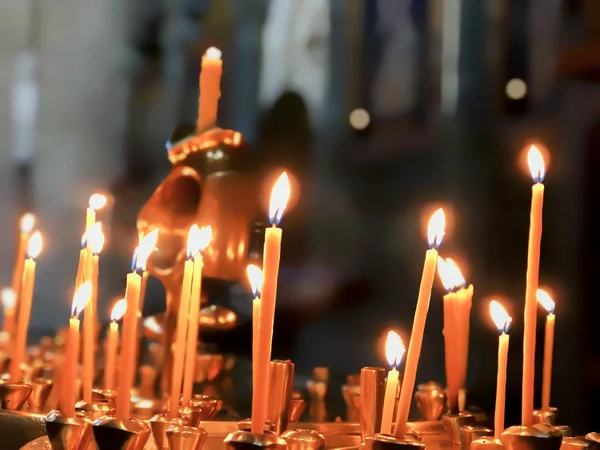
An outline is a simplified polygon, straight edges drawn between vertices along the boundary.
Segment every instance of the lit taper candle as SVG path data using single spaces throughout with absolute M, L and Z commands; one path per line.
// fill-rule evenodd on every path
M 386 342 L 386 358 L 391 368 L 387 376 L 382 416 L 381 428 L 380 433 L 391 435 L 393 422 L 393 417 L 396 406 L 396 397 L 398 389 L 400 385 L 400 374 L 398 370 L 405 352 L 405 348 L 399 335 L 394 330 L 389 330 Z
M 545 327 L 544 356 L 543 365 L 542 394 L 542 411 L 550 411 L 550 403 L 551 385 L 553 358 L 553 348 L 555 324 L 555 315 L 554 313 L 555 303 L 549 295 L 544 291 L 538 288 L 536 295 L 538 301 L 547 313 L 547 317 Z
M 494 300 L 490 304 L 490 313 L 495 324 L 500 334 L 499 338 L 498 355 L 497 383 L 496 392 L 496 399 L 494 421 L 494 432 L 495 438 L 499 438 L 504 430 L 505 403 L 506 391 L 507 363 L 507 359 L 509 344 L 509 339 L 508 330 L 512 320 L 500 303 Z

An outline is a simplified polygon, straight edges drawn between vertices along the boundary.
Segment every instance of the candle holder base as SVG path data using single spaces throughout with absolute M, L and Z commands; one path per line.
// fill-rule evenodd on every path
M 53 450 L 86 450 L 92 441 L 92 426 L 90 420 L 84 417 L 76 416 L 71 418 L 67 417 L 58 410 L 54 410 L 49 413 L 46 419 L 46 429 L 50 444 Z
M 26 402 L 32 390 L 32 385 L 23 382 L 15 383 L 5 382 L 0 384 L 0 408 L 13 411 L 22 409 Z
M 325 450 L 325 438 L 322 434 L 315 430 L 302 429 L 286 430 L 281 436 L 286 442 L 289 450 Z
M 251 432 L 252 422 L 251 418 L 249 418 L 237 422 L 237 427 L 239 431 L 244 431 Z M 275 432 L 275 425 L 270 422 L 271 421 L 265 421 L 264 430 L 265 433 L 269 433 L 274 434 Z
M 178 417 L 171 419 L 167 418 L 166 413 L 160 413 L 151 418 L 149 422 L 153 437 L 159 450 L 168 450 L 169 448 L 167 430 L 174 426 L 185 425 L 189 425 L 189 419 L 182 417 Z
M 44 378 L 36 378 L 31 383 L 32 390 L 28 397 L 29 409 L 34 412 L 40 412 L 44 411 L 49 397 L 52 390 L 53 384 L 52 380 Z
M 306 407 L 306 404 L 300 392 L 295 392 L 292 394 L 292 398 L 290 410 L 289 422 L 295 422 L 299 421 Z
M 202 421 L 212 420 L 220 411 L 223 405 L 223 401 L 215 397 L 204 395 L 194 395 L 188 406 L 181 406 L 178 412 L 180 416 L 188 418 L 191 426 L 197 426 Z
M 584 438 L 578 437 L 563 437 L 560 449 L 563 450 L 589 450 L 592 446 L 589 441 Z
M 93 422 L 92 427 L 93 434 L 98 450 L 143 450 L 151 434 L 149 426 L 144 422 L 137 419 L 130 419 L 123 421 L 115 417 L 105 416 Z
M 92 401 L 101 400 L 111 400 L 114 402 L 116 402 L 117 395 L 117 391 L 112 389 L 93 389 L 92 392 Z
M 466 450 L 470 448 L 471 443 L 475 440 L 481 438 L 488 438 L 494 436 L 494 431 L 488 428 L 480 426 L 473 426 L 467 425 L 460 428 L 462 443 L 462 448 Z
M 166 432 L 169 448 L 171 450 L 201 450 L 209 434 L 203 429 L 195 427 L 182 425 L 173 425 Z
M 544 424 L 538 424 L 531 426 L 514 426 L 510 427 L 503 432 L 501 436 L 502 442 L 507 450 L 559 450 L 562 442 L 562 435 L 552 427 Z
M 306 384 L 307 389 L 312 400 L 315 401 L 324 401 L 327 391 L 328 383 L 324 381 L 319 381 L 309 380 Z
M 574 437 L 574 435 L 573 431 L 570 426 L 564 425 L 557 425 L 559 426 L 554 426 L 555 430 L 559 432 L 563 437 Z
M 504 450 L 504 445 L 500 439 L 491 437 L 480 437 L 475 439 L 470 443 L 469 447 L 462 447 L 468 450 Z
M 254 434 L 247 431 L 239 430 L 229 434 L 223 441 L 227 450 L 248 450 L 252 449 L 287 450 L 287 442 L 279 436 L 273 433 Z
M 438 383 L 433 382 L 429 382 L 424 384 L 419 385 L 417 390 L 414 395 L 416 404 L 421 415 L 425 421 L 431 421 L 438 420 L 446 407 L 447 397 L 446 393 Z
M 442 416 L 442 421 L 444 428 L 455 445 L 464 445 L 462 438 L 461 428 L 465 426 L 475 426 L 475 416 L 468 412 L 462 412 L 458 414 L 446 414 Z
M 424 450 L 425 446 L 418 437 L 411 433 L 407 433 L 404 438 L 400 439 L 390 435 L 384 434 L 374 434 L 376 435 L 366 437 L 362 445 L 364 449 L 369 450 Z
M 544 424 L 553 426 L 556 425 L 556 421 L 558 416 L 558 409 L 553 407 L 549 408 L 551 409 L 545 410 L 540 409 L 538 410 L 534 410 L 533 415 L 533 424 Z
M 105 416 L 113 416 L 115 413 L 115 404 L 113 400 L 96 400 L 91 402 L 80 401 L 75 404 L 75 408 L 78 413 L 83 416 L 87 417 L 92 422 Z
M 591 432 L 584 436 L 584 438 L 590 445 L 590 449 L 595 450 L 600 450 L 600 433 L 595 432 Z

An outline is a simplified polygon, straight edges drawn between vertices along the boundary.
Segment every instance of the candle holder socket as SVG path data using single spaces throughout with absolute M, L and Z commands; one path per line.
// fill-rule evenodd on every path
M 87 417 L 92 422 L 105 416 L 114 416 L 116 407 L 114 400 L 97 400 L 90 402 L 86 402 L 82 400 L 75 404 L 75 408 L 78 414 Z
M 115 417 L 105 416 L 93 422 L 92 427 L 93 434 L 98 450 L 143 450 L 150 436 L 151 432 L 149 426 L 141 420 L 130 418 L 125 421 L 123 421 Z
M 361 369 L 360 382 L 360 394 L 359 398 L 360 404 L 360 414 L 359 418 L 361 437 L 363 441 L 369 436 L 373 435 L 379 431 L 381 426 L 382 414 L 385 392 L 385 381 L 387 372 L 384 368 L 374 367 L 366 367 Z
M 254 449 L 283 450 L 287 450 L 287 442 L 279 436 L 273 433 L 254 434 L 250 432 L 241 430 L 237 430 L 237 431 L 230 433 L 223 441 L 227 450 L 247 450 Z
M 561 445 L 560 450 L 587 450 L 592 448 L 592 444 L 584 438 L 580 437 L 563 437 Z
M 306 404 L 300 392 L 293 392 L 291 402 L 289 418 L 289 422 L 298 422 L 300 419 L 306 407 Z
M 194 380 L 197 383 L 209 382 L 215 380 L 219 375 L 223 369 L 224 365 L 224 359 L 223 355 L 217 354 L 207 354 L 203 353 L 196 356 Z
M 444 414 L 442 417 L 442 423 L 445 430 L 451 439 L 453 444 L 463 446 L 463 437 L 460 429 L 465 426 L 475 426 L 475 417 L 473 414 L 466 412 L 462 412 L 458 414 Z
M 92 392 L 92 401 L 101 400 L 111 400 L 114 402 L 116 402 L 117 395 L 117 391 L 112 389 L 93 389 Z
M 343 398 L 346 404 L 347 409 L 348 421 L 351 422 L 359 422 L 359 406 L 360 388 L 360 384 L 344 384 L 341 388 Z
M 548 410 L 544 410 L 540 409 L 538 410 L 534 410 L 533 415 L 533 423 L 536 424 L 556 425 L 558 414 L 558 409 L 553 407 Z
M 560 433 L 563 437 L 574 437 L 574 435 L 573 431 L 571 427 L 566 425 L 558 425 L 553 427 L 555 428 L 554 429 Z
M 21 382 L 17 383 L 3 382 L 0 385 L 0 408 L 14 411 L 21 410 L 25 404 L 32 390 L 32 386 L 29 384 Z
M 471 442 L 469 447 L 463 447 L 464 449 L 471 450 L 504 450 L 504 446 L 503 442 L 499 439 L 492 437 L 480 437 L 475 439 Z
M 412 435 L 408 435 L 403 438 L 397 438 L 393 436 L 385 434 L 374 434 L 374 435 L 366 437 L 363 445 L 366 450 L 424 450 L 425 446 L 419 439 L 415 439 Z
M 186 406 L 180 406 L 178 413 L 180 416 L 185 417 L 189 420 L 191 426 L 197 426 L 202 421 L 212 420 L 220 411 L 224 401 L 215 397 L 204 395 L 194 395 L 190 402 L 190 404 Z
M 67 417 L 58 410 L 54 410 L 49 413 L 46 418 L 46 430 L 52 450 L 86 450 L 93 440 L 91 422 L 87 418 L 79 416 L 71 417 Z
M 29 409 L 33 412 L 40 412 L 45 411 L 45 407 L 53 387 L 53 383 L 52 380 L 44 378 L 35 378 L 30 384 L 32 388 L 31 392 L 28 397 L 27 401 L 29 405 Z
M 251 418 L 249 418 L 237 422 L 237 427 L 239 431 L 251 432 L 252 422 Z M 267 420 L 265 423 L 264 428 L 264 433 L 269 434 L 275 434 L 274 430 L 275 426 L 271 422 Z
M 562 442 L 562 435 L 552 427 L 544 424 L 536 424 L 532 426 L 513 426 L 508 428 L 502 433 L 501 438 L 502 442 L 507 450 L 559 450 Z
M 482 438 L 488 438 L 494 436 L 494 431 L 488 428 L 481 426 L 475 426 L 467 425 L 460 428 L 461 436 L 461 441 L 463 444 L 463 449 L 468 450 L 472 442 L 477 439 Z
M 590 432 L 583 437 L 590 445 L 590 449 L 593 450 L 600 450 L 600 433 L 594 432 Z
M 314 367 L 313 370 L 313 380 L 327 383 L 329 379 L 329 368 L 327 367 Z
M 156 415 L 149 420 L 152 435 L 159 450 L 168 450 L 169 446 L 167 430 L 174 426 L 185 425 L 189 425 L 189 419 L 182 417 L 177 417 L 170 420 L 164 412 Z
M 445 392 L 437 383 L 431 382 L 419 385 L 417 390 L 414 395 L 415 401 L 418 409 L 425 421 L 434 421 L 439 419 L 446 407 L 447 400 L 447 396 Z
M 294 379 L 294 364 L 290 361 L 276 361 L 270 361 L 269 370 L 269 391 L 267 409 L 267 420 L 274 424 L 274 430 L 277 434 L 281 434 L 287 428 L 291 407 Z
M 131 404 L 132 412 L 131 411 L 132 416 L 139 419 L 148 420 L 154 416 L 155 414 L 159 413 L 163 402 L 154 399 L 136 398 L 138 399 L 133 399 Z
M 312 401 L 324 401 L 327 391 L 328 386 L 326 381 L 321 381 L 307 380 L 306 386 L 310 395 Z
M 322 434 L 315 430 L 299 429 L 285 431 L 281 436 L 287 443 L 288 450 L 325 450 L 325 445 L 326 443 L 325 438 Z
M 203 429 L 195 427 L 182 425 L 174 425 L 168 429 L 166 433 L 170 450 L 201 450 L 209 434 Z

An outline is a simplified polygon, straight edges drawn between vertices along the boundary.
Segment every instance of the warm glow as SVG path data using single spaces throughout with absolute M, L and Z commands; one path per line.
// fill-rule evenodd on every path
M 115 304 L 112 309 L 111 314 L 111 321 L 119 321 L 124 315 L 126 311 L 127 307 L 127 303 L 125 299 L 119 299 Z
M 24 233 L 30 233 L 33 229 L 35 225 L 35 216 L 31 213 L 26 213 L 21 217 L 20 222 L 20 231 Z
M 41 252 L 42 248 L 42 236 L 40 232 L 36 230 L 31 236 L 28 243 L 28 249 L 27 251 L 28 257 L 34 259 L 38 257 Z
M 222 52 L 217 48 L 213 46 L 207 49 L 205 53 L 205 57 L 212 59 L 221 59 L 222 55 Z
M 273 188 L 270 201 L 269 216 L 270 223 L 278 226 L 280 222 L 290 197 L 290 191 L 291 191 L 289 179 L 287 173 L 283 172 L 276 182 Z
M 535 145 L 531 145 L 529 149 L 527 157 L 529 169 L 533 180 L 535 183 L 542 182 L 545 176 L 545 168 L 543 156 L 541 152 Z
M 442 257 L 438 257 L 437 267 L 438 269 L 438 273 L 440 277 L 442 284 L 446 290 L 446 291 L 450 292 L 454 290 L 455 286 L 454 279 L 451 268 Z
M 455 261 L 450 258 L 446 258 L 446 263 L 450 270 L 452 274 L 453 282 L 455 288 L 460 288 L 466 286 L 466 281 L 459 268 Z
M 187 254 L 189 258 L 193 258 L 200 253 L 202 253 L 209 244 L 212 238 L 212 228 L 209 226 L 204 227 L 201 229 L 195 224 L 190 227 L 188 235 L 187 244 Z
M 405 352 L 405 348 L 403 344 L 402 340 L 398 334 L 394 331 L 390 330 L 388 333 L 386 343 L 386 358 L 390 366 L 394 368 L 398 368 Z
M 369 126 L 371 119 L 369 114 L 366 110 L 361 108 L 357 108 L 352 111 L 349 116 L 349 121 L 351 126 L 356 130 L 364 130 Z
M 141 239 L 139 245 L 136 249 L 135 254 L 135 268 L 142 270 L 146 270 L 147 261 L 152 253 L 155 249 L 156 244 L 158 237 L 159 231 L 158 227 Z
M 16 301 L 16 296 L 14 291 L 10 288 L 3 288 L 0 295 L 1 297 L 1 301 L 4 309 L 7 310 L 11 310 L 15 307 Z
M 94 254 L 98 255 L 102 251 L 105 241 L 105 237 L 102 231 L 102 222 L 96 222 L 87 230 L 86 235 L 87 246 L 91 249 Z
M 162 328 L 154 316 L 144 319 L 143 326 L 156 334 L 161 334 L 162 332 Z
M 80 286 L 76 292 L 74 296 L 72 307 L 72 317 L 77 317 L 85 307 L 91 298 L 92 290 L 92 285 L 90 281 L 88 281 Z
M 107 203 L 107 199 L 104 195 L 96 193 L 92 195 L 89 199 L 89 206 L 91 209 L 98 210 L 102 209 L 106 204 Z
M 445 217 L 443 209 L 440 208 L 432 215 L 428 225 L 428 240 L 430 248 L 439 248 L 443 239 L 445 232 Z
M 536 296 L 538 301 L 542 306 L 548 313 L 554 313 L 555 303 L 549 295 L 549 294 L 544 291 L 540 289 L 539 288 L 536 292 Z
M 249 279 L 253 295 L 256 298 L 260 297 L 261 289 L 262 291 L 263 277 L 262 270 L 257 266 L 250 263 L 247 267 L 247 275 Z
M 492 300 L 490 304 L 490 313 L 495 324 L 499 331 L 504 333 L 508 332 L 509 327 L 512 319 L 504 308 L 498 301 Z

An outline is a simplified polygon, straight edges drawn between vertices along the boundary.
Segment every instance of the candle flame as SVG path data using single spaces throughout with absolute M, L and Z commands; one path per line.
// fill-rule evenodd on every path
M 287 173 L 283 172 L 276 182 L 273 188 L 270 201 L 269 218 L 271 225 L 279 225 L 290 197 L 291 189 L 289 179 Z
M 504 308 L 498 301 L 492 300 L 490 304 L 490 313 L 495 324 L 497 328 L 500 332 L 507 333 L 511 323 L 512 319 Z
M 391 368 L 398 368 L 402 360 L 405 350 L 402 340 L 398 334 L 395 331 L 391 330 L 388 333 L 386 341 L 386 358 Z
M 28 248 L 27 253 L 29 258 L 34 259 L 38 257 L 41 252 L 43 244 L 42 241 L 42 236 L 40 231 L 35 231 L 31 236 L 28 243 Z
M 158 227 L 144 237 L 140 238 L 140 242 L 138 246 L 135 251 L 133 269 L 146 270 L 147 261 L 152 253 L 155 249 L 156 244 L 158 237 L 159 231 Z
M 95 222 L 86 232 L 83 239 L 87 244 L 94 254 L 98 255 L 102 250 L 105 242 L 105 238 L 104 234 L 102 230 L 102 222 Z
M 462 288 L 466 286 L 466 281 L 463 275 L 455 261 L 450 258 L 446 258 L 446 263 L 452 271 L 453 281 L 455 289 L 458 288 Z
M 529 149 L 527 159 L 529 168 L 532 178 L 535 183 L 539 183 L 543 182 L 545 175 L 546 168 L 544 163 L 543 156 L 539 149 L 535 145 L 531 145 Z
M 77 317 L 85 307 L 91 298 L 92 290 L 92 285 L 90 281 L 82 284 L 75 293 L 72 305 L 72 317 Z
M 454 278 L 452 273 L 452 269 L 446 262 L 442 257 L 438 256 L 438 261 L 437 265 L 438 271 L 442 284 L 446 291 L 451 292 L 455 290 Z
M 222 51 L 217 48 L 213 46 L 211 46 L 206 50 L 205 55 L 207 58 L 214 59 L 221 59 L 222 55 Z
M 261 293 L 263 281 L 263 275 L 262 270 L 257 266 L 250 263 L 247 267 L 247 275 L 249 279 L 252 291 L 255 298 L 259 298 Z
M 89 206 L 91 209 L 98 210 L 102 209 L 106 204 L 107 200 L 106 196 L 96 193 L 89 198 Z
M 111 312 L 111 321 L 115 322 L 121 320 L 125 313 L 127 308 L 127 303 L 125 299 L 124 298 L 119 300 L 114 304 L 114 305 Z
M 162 334 L 162 328 L 158 322 L 157 322 L 156 318 L 152 316 L 145 319 L 143 323 L 145 328 L 149 329 L 150 330 L 156 334 Z
M 20 228 L 21 232 L 26 233 L 31 233 L 35 225 L 35 216 L 31 213 L 26 213 L 21 216 L 20 223 Z
M 187 252 L 188 258 L 195 258 L 198 254 L 203 252 L 210 243 L 212 239 L 212 230 L 211 226 L 207 226 L 200 228 L 195 224 L 190 227 L 188 235 L 187 244 Z
M 431 217 L 428 226 L 428 241 L 430 248 L 438 249 L 442 242 L 445 232 L 445 217 L 444 212 L 442 208 L 439 208 Z
M 540 305 L 549 313 L 554 313 L 555 303 L 549 295 L 548 293 L 541 289 L 537 289 L 536 294 L 537 299 Z
M 12 288 L 3 288 L 0 295 L 1 297 L 1 301 L 4 309 L 7 310 L 11 310 L 15 307 L 16 303 L 16 295 Z

